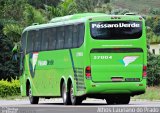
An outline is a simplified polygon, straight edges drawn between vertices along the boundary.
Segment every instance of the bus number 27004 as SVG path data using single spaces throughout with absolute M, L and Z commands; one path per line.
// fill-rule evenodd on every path
M 94 56 L 94 59 L 112 59 L 112 56 Z

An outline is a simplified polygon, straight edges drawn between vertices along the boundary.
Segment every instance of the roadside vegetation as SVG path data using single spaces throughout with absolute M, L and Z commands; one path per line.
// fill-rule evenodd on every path
M 0 97 L 4 98 L 5 96 L 5 98 L 9 96 L 15 96 L 20 95 L 20 85 L 19 80 L 15 79 L 16 80 L 12 79 L 9 83 L 7 80 L 1 80 L 0 83 Z
M 21 34 L 24 28 L 33 24 L 34 23 L 38 23 L 40 24 L 49 22 L 52 18 L 62 16 L 69 15 L 77 13 L 81 13 L 94 12 L 110 14 L 124 14 L 129 12 L 133 12 L 137 14 L 141 14 L 146 20 L 147 30 L 147 40 L 148 44 L 156 44 L 160 43 L 160 16 L 158 16 L 160 13 L 160 9 L 157 5 L 160 1 L 156 0 L 149 5 L 145 3 L 151 2 L 148 0 L 147 1 L 141 0 L 135 0 L 137 1 L 129 0 L 125 1 L 125 0 L 120 1 L 114 0 L 2 0 L 0 3 L 0 54 L 0 83 L 0 97 L 4 97 L 18 95 L 20 94 L 20 90 L 18 78 L 19 78 L 19 60 L 20 40 Z M 142 96 L 147 98 L 152 92 L 154 95 L 154 85 L 156 90 L 155 92 L 159 91 L 160 80 L 160 56 L 157 56 L 148 52 L 148 62 L 147 66 L 148 68 L 147 74 L 148 72 L 148 84 L 147 93 Z M 14 55 L 12 49 L 17 47 L 16 53 L 18 57 L 17 60 L 13 57 Z M 153 96 L 153 98 L 158 98 L 157 96 Z M 140 95 L 136 98 L 142 97 Z M 136 3 L 136 5 L 132 5 Z
M 153 101 L 157 100 L 160 101 L 160 86 L 155 86 L 157 87 L 147 87 L 146 92 L 147 93 L 137 96 L 133 97 L 132 100 L 138 100 L 136 99 L 145 100 L 149 100 Z

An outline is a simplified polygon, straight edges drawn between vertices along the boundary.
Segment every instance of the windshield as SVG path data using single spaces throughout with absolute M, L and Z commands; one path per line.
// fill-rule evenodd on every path
M 141 37 L 142 33 L 142 22 L 140 21 L 108 21 L 102 22 L 102 21 L 100 22 L 91 22 L 90 25 L 91 34 L 92 38 L 102 40 L 111 40 L 132 39 L 136 39 Z

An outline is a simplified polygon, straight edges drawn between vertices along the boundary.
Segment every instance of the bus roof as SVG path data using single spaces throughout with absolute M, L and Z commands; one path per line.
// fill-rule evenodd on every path
M 64 22 L 83 22 L 88 19 L 91 18 L 98 17 L 96 18 L 101 17 L 107 17 L 105 16 L 109 17 L 113 17 L 118 16 L 123 17 L 121 16 L 128 18 L 137 18 L 138 16 L 138 18 L 141 16 L 137 15 L 108 15 L 104 13 L 82 13 L 78 14 L 70 15 L 66 16 L 53 18 L 49 23 L 42 24 L 36 25 L 38 24 L 30 26 L 29 26 L 24 29 L 23 32 L 31 30 L 34 30 L 48 27 L 52 27 L 52 26 L 64 24 Z
M 106 14 L 104 13 L 82 13 L 78 14 L 70 15 L 66 16 L 53 18 L 50 22 L 51 23 L 59 22 L 71 20 L 78 19 L 86 18 L 87 17 L 100 16 L 106 16 Z

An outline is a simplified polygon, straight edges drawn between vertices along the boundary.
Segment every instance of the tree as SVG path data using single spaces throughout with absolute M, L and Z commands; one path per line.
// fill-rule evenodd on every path
M 3 2 L 0 1 L 0 4 L 4 4 L 4 6 L 0 6 L 1 9 L 2 7 L 2 10 L 0 10 L 0 49 L 1 47 L 0 52 L 1 52 L 0 57 L 0 79 L 6 79 L 11 80 L 11 78 L 16 78 L 19 74 L 19 59 L 18 60 L 17 61 L 13 60 L 13 55 L 12 51 L 15 45 L 19 45 L 18 48 L 20 48 L 20 39 L 22 31 L 25 26 L 32 25 L 32 23 L 45 23 L 46 21 L 46 19 L 44 15 L 43 14 L 43 10 L 38 10 L 33 7 L 32 6 L 27 4 L 24 1 L 26 0 L 7 0 Z M 18 50 L 16 54 L 19 58 Z
M 149 28 L 153 28 L 153 26 L 154 18 L 151 16 L 147 16 L 146 19 L 146 26 L 151 27 Z
M 151 86 L 160 85 L 160 56 L 155 56 L 157 55 L 152 54 L 149 52 L 148 51 L 148 56 L 147 71 L 147 77 L 148 83 L 147 81 L 148 86 Z
M 3 29 L 3 33 L 9 38 L 10 38 L 11 41 L 14 42 L 18 43 L 20 41 L 21 33 L 22 33 L 23 27 L 17 24 L 6 24 Z
M 36 10 L 35 8 L 30 5 L 26 5 L 25 7 L 25 11 L 23 12 L 24 18 L 24 19 L 26 26 L 31 25 L 34 23 L 38 23 L 41 24 L 46 22 L 47 20 L 40 10 Z
M 16 78 L 16 76 L 18 76 L 19 65 L 19 61 L 16 61 L 12 60 L 13 56 L 12 50 L 14 46 L 14 43 L 16 43 L 20 41 L 21 34 L 22 30 L 23 13 L 25 4 L 26 4 L 25 0 L 5 0 L 1 1 L 0 2 L 0 9 L 1 7 L 0 14 L 0 50 L 1 54 L 0 55 L 0 79 L 6 79 L 11 80 L 11 78 Z
M 154 30 L 155 34 L 160 36 L 160 18 L 157 24 L 156 24 L 153 30 Z
M 152 16 L 147 16 L 146 20 L 147 30 L 147 39 L 149 43 L 160 43 L 160 31 L 159 33 L 160 29 L 160 18 L 156 16 L 150 17 Z
M 75 0 L 75 1 L 77 5 L 77 9 L 79 13 L 81 13 L 88 12 L 86 13 L 91 12 L 101 12 L 105 13 L 106 12 L 110 12 L 111 8 L 111 6 L 106 4 L 110 3 L 110 0 Z
M 97 0 L 75 0 L 75 1 L 77 5 L 78 12 L 82 13 L 85 12 L 95 12 L 94 8 L 95 10 L 95 6 L 96 8 L 98 5 L 102 5 L 99 3 L 102 3 Z
M 18 75 L 19 63 L 12 60 L 12 50 L 14 45 L 13 44 L 10 38 L 9 38 L 4 35 L 3 34 L 2 29 L 0 29 L 0 49 L 1 47 L 0 52 L 1 53 L 0 56 L 0 80 L 2 79 L 6 79 L 10 81 L 12 77 L 14 80 Z M 3 28 L 3 26 L 4 25 L 0 24 L 1 28 Z
M 125 15 L 123 14 L 128 13 L 131 12 L 127 9 L 124 9 L 120 8 L 118 9 L 113 10 L 112 9 L 111 14 L 118 15 Z
M 160 15 L 160 9 L 158 8 L 151 8 L 150 11 L 151 14 L 156 15 Z
M 4 1 L 0 1 L 0 10 L 1 8 L 0 13 L 0 18 L 4 18 L 6 20 L 11 20 L 22 21 L 23 13 L 26 2 L 26 0 L 2 0 Z
M 49 6 L 45 5 L 46 11 L 49 19 L 52 19 L 54 17 L 58 17 L 68 15 L 69 15 L 79 12 L 77 10 L 77 6 L 75 2 L 73 1 L 75 0 L 64 0 L 66 1 L 60 3 L 60 5 L 59 3 L 57 7 L 51 6 Z
M 27 0 L 28 3 L 38 9 L 41 9 L 39 8 L 44 9 L 45 9 L 44 5 L 48 5 L 56 7 L 60 2 L 62 0 Z

